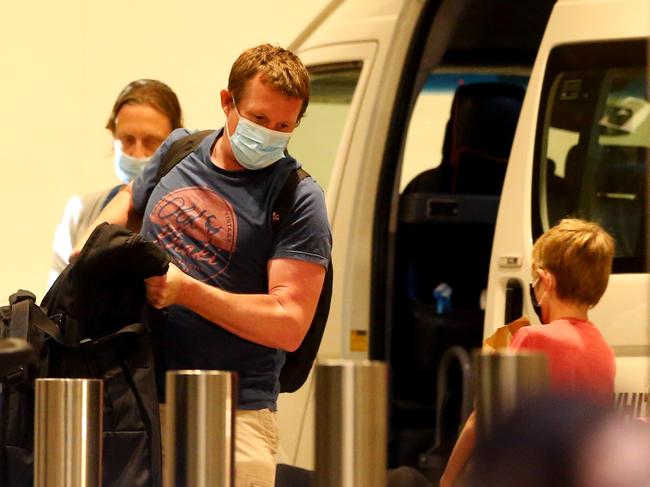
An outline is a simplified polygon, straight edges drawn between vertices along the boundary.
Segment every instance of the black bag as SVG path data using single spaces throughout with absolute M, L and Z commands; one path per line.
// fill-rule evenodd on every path
M 327 321 L 331 302 L 333 274 L 332 263 L 330 260 L 326 273 L 323 285 L 315 313 L 307 333 L 298 349 L 292 352 L 286 352 L 286 360 L 280 372 L 280 392 L 294 392 L 302 386 L 307 378 L 317 354 Z M 197 149 L 202 140 L 215 131 L 205 130 L 193 133 L 175 141 L 163 156 L 155 180 L 160 181 L 175 165 Z M 291 172 L 274 203 L 272 213 L 269 217 L 273 224 L 274 234 L 277 234 L 277 230 L 284 222 L 284 217 L 290 210 L 289 206 L 298 184 L 302 179 L 311 176 L 301 168 Z
M 164 252 L 155 245 L 119 226 L 103 224 L 95 229 L 76 261 L 64 270 L 38 307 L 32 293 L 20 292 L 11 296 L 9 306 L 0 309 L 1 336 L 25 337 L 35 350 L 36 362 L 33 367 L 21 367 L 6 375 L 2 384 L 0 423 L 0 487 L 32 486 L 33 480 L 34 379 L 40 377 L 100 378 L 104 383 L 103 438 L 103 487 L 158 487 L 162 484 L 161 473 L 160 428 L 151 339 L 147 323 L 155 320 L 156 311 L 146 305 L 143 278 L 166 273 L 169 261 Z

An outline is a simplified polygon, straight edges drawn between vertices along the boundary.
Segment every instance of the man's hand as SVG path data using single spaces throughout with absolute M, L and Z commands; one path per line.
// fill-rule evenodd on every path
M 146 297 L 149 304 L 158 309 L 166 307 L 178 303 L 178 299 L 187 280 L 192 278 L 185 274 L 171 262 L 167 274 L 162 276 L 155 276 L 144 280 L 146 289 Z

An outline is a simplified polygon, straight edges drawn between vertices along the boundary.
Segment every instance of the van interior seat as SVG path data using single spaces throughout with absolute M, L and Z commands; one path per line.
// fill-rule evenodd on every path
M 498 203 L 514 134 L 525 91 L 522 87 L 506 83 L 478 83 L 460 86 L 456 91 L 445 135 L 442 160 L 439 166 L 421 173 L 410 182 L 401 196 L 396 245 L 395 313 L 391 334 L 391 363 L 393 371 L 393 392 L 392 423 L 412 437 L 412 430 L 433 428 L 435 417 L 436 373 L 441 356 L 450 346 L 461 345 L 468 350 L 481 344 L 484 313 L 480 305 L 481 292 L 486 288 L 491 250 Z M 441 314 L 437 313 L 433 290 L 441 283 L 447 283 L 452 289 L 450 308 Z M 404 458 L 393 459 L 396 463 L 408 461 Z
M 644 267 L 645 237 L 644 207 L 646 200 L 647 161 L 650 156 L 650 149 L 642 146 L 607 145 L 597 146 L 590 152 L 584 146 L 575 145 L 568 150 L 565 164 L 566 204 L 564 214 L 587 218 L 598 222 L 616 239 L 616 251 L 614 265 L 614 272 L 637 272 Z
M 437 167 L 427 170 L 415 177 L 404 190 L 404 194 L 423 192 L 488 194 L 499 195 L 525 91 L 522 87 L 507 83 L 476 83 L 459 86 L 455 93 L 443 143 L 441 163 Z M 482 185 L 472 183 L 482 176 L 487 176 L 488 180 Z
M 646 162 L 650 152 L 649 148 L 638 146 L 620 146 L 611 145 L 602 147 L 600 160 L 595 172 L 595 189 L 596 195 L 592 219 L 597 221 L 616 238 L 616 256 L 625 259 L 642 259 L 645 252 L 645 234 L 644 209 L 646 202 Z

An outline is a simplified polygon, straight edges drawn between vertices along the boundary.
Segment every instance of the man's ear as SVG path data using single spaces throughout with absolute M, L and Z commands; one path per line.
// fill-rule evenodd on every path
M 226 116 L 229 116 L 230 112 L 233 108 L 233 99 L 232 95 L 229 90 L 223 88 L 220 92 L 220 100 L 222 108 Z

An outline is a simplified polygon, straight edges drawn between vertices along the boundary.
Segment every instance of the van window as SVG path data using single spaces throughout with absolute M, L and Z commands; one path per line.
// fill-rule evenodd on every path
M 650 153 L 650 103 L 648 99 L 648 81 L 646 40 L 568 45 L 557 47 L 551 52 L 543 87 L 536 142 L 533 193 L 533 235 L 537 237 L 564 216 L 575 216 L 598 222 L 613 235 L 616 241 L 614 272 L 644 272 L 646 248 L 646 200 L 647 161 Z
M 362 66 L 360 62 L 324 66 L 310 67 L 311 89 L 309 104 L 305 115 L 290 142 L 289 151 L 319 183 L 325 191 L 328 187 L 333 166 L 350 109 L 352 98 L 359 80 Z

